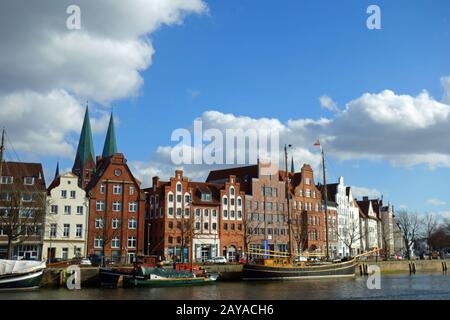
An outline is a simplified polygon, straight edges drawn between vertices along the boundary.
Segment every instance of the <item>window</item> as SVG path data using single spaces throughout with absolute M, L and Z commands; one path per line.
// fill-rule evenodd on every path
M 77 206 L 77 213 L 78 215 L 82 215 L 83 213 L 83 206 Z
M 204 216 L 207 217 L 209 216 L 209 209 L 205 209 L 204 212 Z
M 69 237 L 70 235 L 70 224 L 64 224 L 63 227 L 63 237 Z
M 204 225 L 204 230 L 208 230 L 209 229 L 209 225 L 208 222 L 205 222 Z
M 61 198 L 65 198 L 63 199 L 67 198 L 67 190 L 61 190 Z
M 310 185 L 310 178 L 306 178 L 305 180 L 305 184 L 308 185 Z
M 273 190 L 273 195 L 274 197 L 278 197 L 278 190 L 279 189 L 275 188 Z
M 66 247 L 64 248 L 62 248 L 62 259 L 64 260 L 68 260 L 68 248 Z
M 97 248 L 102 248 L 103 246 L 103 238 L 99 236 L 98 236 L 96 237 L 95 238 L 94 243 L 94 247 Z
M 272 196 L 272 188 L 270 187 L 266 187 L 266 195 L 268 196 Z
M 55 214 L 59 213 L 58 212 L 58 205 L 51 205 L 51 208 L 50 213 Z
M 81 238 L 82 236 L 82 224 L 77 224 L 76 227 L 76 237 Z
M 182 191 L 182 187 L 181 183 L 178 183 L 176 186 L 176 190 L 177 192 L 181 192 Z
M 170 203 L 173 203 L 174 200 L 174 196 L 171 192 L 168 196 L 168 199 Z
M 71 213 L 71 206 L 64 206 L 64 214 L 66 215 L 70 215 Z
M 189 217 L 190 216 L 190 212 L 189 208 L 186 208 L 185 211 L 185 217 Z
M 238 230 L 241 231 L 242 229 L 242 224 L 238 224 Z
M 188 194 L 186 195 L 185 196 L 185 202 L 188 203 L 190 202 L 190 195 Z
M 136 229 L 137 227 L 137 220 L 133 218 L 134 219 L 129 219 L 128 222 L 128 228 L 131 229 Z
M 225 207 L 228 203 L 227 199 L 225 196 L 223 199 L 223 205 L 225 205 Z
M 120 220 L 116 218 L 114 219 L 112 219 L 112 229 L 118 229 L 119 227 Z
M 181 217 L 182 215 L 182 208 L 180 207 L 176 209 L 176 213 L 177 217 Z
M 168 211 L 169 216 L 173 216 L 174 212 L 174 208 L 172 207 L 170 207 L 169 206 Z
M 136 237 L 132 236 L 130 237 L 128 237 L 128 248 L 135 248 L 136 246 Z
M 76 197 L 76 191 L 70 191 L 70 197 L 71 199 L 75 199 Z
M 1 184 L 12 184 L 13 182 L 13 177 L 11 176 L 2 176 L 1 179 Z
M 234 231 L 235 229 L 235 224 L 233 223 L 234 224 L 230 224 L 230 229 Z
M 129 205 L 129 212 L 137 212 L 137 202 L 130 202 Z
M 129 195 L 134 195 L 135 189 L 135 187 L 134 186 L 130 186 L 129 189 Z
M 311 192 L 310 189 L 306 189 L 306 197 L 310 197 L 311 196 Z
M 212 215 L 214 218 L 217 217 L 217 210 L 215 209 L 212 210 Z
M 236 199 L 232 198 L 230 200 L 230 205 L 233 206 L 235 205 L 235 200 Z
M 204 201 L 209 201 L 207 202 L 211 201 L 211 193 L 202 193 L 201 196 L 201 200 Z
M 96 201 L 96 211 L 104 211 L 105 207 L 105 202 L 103 201 Z
M 168 238 L 168 243 L 172 244 L 173 242 L 173 238 L 174 237 L 170 236 Z
M 122 207 L 122 203 L 119 201 L 114 201 L 113 204 L 113 211 L 117 212 L 120 211 L 121 211 Z
M 230 218 L 233 219 L 235 218 L 235 212 L 236 211 L 232 210 L 230 212 Z
M 24 180 L 24 184 L 27 185 L 33 185 L 34 183 L 34 177 L 25 177 Z
M 200 222 L 196 222 L 195 224 L 195 228 L 196 230 L 200 230 Z
M 30 193 L 23 193 L 22 196 L 22 201 L 27 202 L 29 202 L 33 200 L 32 194 Z
M 123 172 L 119 169 L 116 169 L 114 172 L 115 176 L 120 176 L 122 173 Z
M 182 195 L 177 195 L 177 199 L 176 197 L 177 201 L 177 203 L 181 203 L 182 201 Z
M 199 217 L 201 213 L 200 209 L 196 209 L 195 212 L 197 217 L 198 216 Z
M 213 222 L 215 223 L 212 223 L 212 228 L 213 230 L 217 230 L 217 223 Z
M 235 190 L 232 186 L 230 189 L 230 195 L 234 196 L 235 194 Z
M 103 219 L 101 218 L 96 218 L 95 222 L 95 226 L 98 230 L 99 229 L 103 228 Z
M 228 218 L 228 212 L 225 208 L 225 210 L 223 210 L 223 216 L 224 218 Z
M 112 239 L 111 243 L 111 247 L 114 248 L 119 248 L 120 246 L 120 240 L 118 236 L 114 236 Z
M 50 227 L 50 235 L 48 236 L 52 237 L 56 237 L 57 235 L 57 224 L 51 224 Z
M 242 206 L 242 199 L 240 198 L 237 199 L 237 204 L 238 206 Z
M 177 244 L 180 244 L 181 242 L 181 238 L 179 235 L 177 238 Z
M 122 192 L 122 185 L 114 185 L 113 188 L 113 194 L 121 194 Z
M 100 193 L 103 194 L 105 193 L 106 189 L 106 185 L 105 184 L 101 184 L 100 187 Z
M 228 228 L 228 227 L 227 223 L 224 223 L 224 230 L 227 230 Z

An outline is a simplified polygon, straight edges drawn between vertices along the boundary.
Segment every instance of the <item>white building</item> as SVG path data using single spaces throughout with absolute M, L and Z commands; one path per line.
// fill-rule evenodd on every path
M 360 222 L 361 238 L 360 243 L 361 251 L 367 251 L 376 248 L 382 248 L 381 239 L 381 222 L 379 210 L 379 200 L 369 200 L 368 197 L 363 197 L 363 201 L 357 201 L 360 211 Z
M 43 252 L 43 259 L 54 258 L 71 259 L 77 256 L 86 256 L 88 218 L 89 210 L 88 211 L 89 202 L 85 191 L 78 186 L 78 177 L 72 173 L 66 173 L 62 175 L 57 174 L 47 191 L 48 192 L 45 225 Z
M 394 233 L 394 214 L 392 205 L 389 202 L 388 205 L 381 207 L 381 237 L 382 247 L 386 249 L 386 253 L 389 257 L 395 254 Z
M 338 183 L 327 185 L 327 193 L 329 196 L 329 200 L 336 203 L 338 224 L 337 255 L 339 257 L 352 256 L 360 252 L 360 240 L 361 236 L 360 232 L 359 213 L 359 208 L 352 195 L 351 188 L 344 184 L 344 178 L 340 177 Z

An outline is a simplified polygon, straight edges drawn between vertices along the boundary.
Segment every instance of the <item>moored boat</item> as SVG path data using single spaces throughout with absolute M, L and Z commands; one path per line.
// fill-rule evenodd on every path
M 39 288 L 43 273 L 46 266 L 45 262 L 35 261 L 13 260 L 0 260 L 0 290 L 26 290 Z

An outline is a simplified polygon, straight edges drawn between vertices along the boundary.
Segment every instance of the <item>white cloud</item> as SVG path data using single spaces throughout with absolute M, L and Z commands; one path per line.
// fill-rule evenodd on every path
M 93 101 L 92 114 L 99 116 L 93 118 L 93 131 L 103 128 L 105 115 L 103 109 L 96 108 L 96 104 L 108 105 L 114 100 L 138 95 L 143 82 L 140 72 L 150 67 L 155 51 L 149 36 L 162 25 L 180 25 L 185 15 L 195 13 L 199 14 L 207 12 L 207 5 L 201 0 L 134 0 L 120 1 L 98 0 L 81 0 L 76 3 L 81 8 L 81 30 L 70 30 L 66 29 L 67 8 L 74 1 L 64 0 L 57 1 L 47 0 L 38 1 L 10 0 L 0 2 L 0 38 L 2 50 L 0 57 L 0 100 L 1 111 L 0 125 L 6 126 L 16 148 L 29 153 L 65 156 L 71 156 L 73 152 L 73 143 L 66 138 L 72 132 L 78 132 L 81 125 L 84 108 L 78 101 Z
M 429 204 L 435 206 L 443 206 L 447 204 L 445 201 L 439 199 L 433 198 L 432 199 L 428 199 L 427 202 Z
M 371 188 L 361 187 L 355 186 L 351 186 L 352 193 L 354 197 L 359 199 L 365 196 L 367 196 L 370 198 L 380 198 L 382 194 L 381 193 L 381 192 L 375 189 Z
M 442 77 L 441 79 L 441 83 L 444 88 L 444 93 L 443 102 L 449 104 L 450 106 L 450 76 L 448 77 Z
M 186 92 L 191 98 L 195 98 L 199 96 L 201 93 L 200 91 L 191 89 L 187 89 Z
M 319 101 L 322 107 L 328 110 L 333 111 L 339 111 L 337 104 L 332 98 L 326 95 L 322 95 L 319 99 Z

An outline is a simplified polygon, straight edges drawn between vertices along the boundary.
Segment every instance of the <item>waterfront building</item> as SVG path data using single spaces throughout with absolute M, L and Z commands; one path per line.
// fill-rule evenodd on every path
M 395 254 L 395 237 L 394 232 L 395 234 L 394 225 L 395 225 L 394 218 L 394 209 L 390 202 L 385 206 L 381 206 L 380 210 L 381 224 L 381 237 L 382 247 L 384 248 L 384 252 L 387 256 L 391 256 Z
M 148 254 L 161 256 L 171 261 L 186 262 L 193 260 L 198 262 L 202 262 L 213 257 L 223 255 L 230 261 L 236 261 L 242 254 L 244 250 L 244 192 L 240 192 L 240 186 L 232 176 L 220 183 L 194 182 L 183 176 L 183 171 L 175 170 L 175 176 L 166 181 L 161 181 L 158 177 L 154 177 L 152 187 L 145 190 L 147 201 L 147 224 Z
M 360 246 L 362 251 L 368 251 L 374 248 L 382 248 L 381 241 L 381 220 L 379 216 L 379 208 L 380 208 L 378 199 L 372 200 L 365 196 L 362 201 L 357 201 L 358 206 L 360 210 L 360 225 L 361 235 Z
M 64 260 L 71 259 L 75 257 L 85 257 L 87 252 L 87 233 L 89 209 L 89 200 L 84 189 L 80 188 L 78 184 L 79 178 L 74 174 L 70 172 L 60 175 L 57 169 L 54 179 L 47 190 L 47 203 L 43 247 L 43 259 L 60 258 Z
M 30 163 L 2 161 L 0 164 L 0 252 L 0 258 L 7 259 L 8 245 L 8 239 L 12 240 L 12 259 L 40 260 L 42 256 L 42 245 L 43 241 L 42 237 L 45 214 L 46 194 L 46 185 L 41 163 Z
M 114 127 L 113 116 L 111 115 L 102 155 L 96 157 L 96 167 L 85 188 L 89 199 L 89 215 L 87 247 L 88 255 L 93 255 L 103 257 L 109 260 L 127 262 L 133 261 L 136 255 L 144 254 L 144 222 L 145 196 L 141 188 L 141 183 L 133 174 L 128 166 L 125 156 L 117 151 L 117 147 Z
M 344 184 L 344 178 L 340 177 L 337 183 L 327 184 L 327 188 L 328 200 L 332 203 L 334 203 L 336 207 L 338 226 L 337 237 L 337 257 L 343 258 L 341 257 L 353 256 L 360 252 L 360 240 L 361 236 L 359 218 L 359 208 L 353 197 L 352 192 L 350 187 Z

